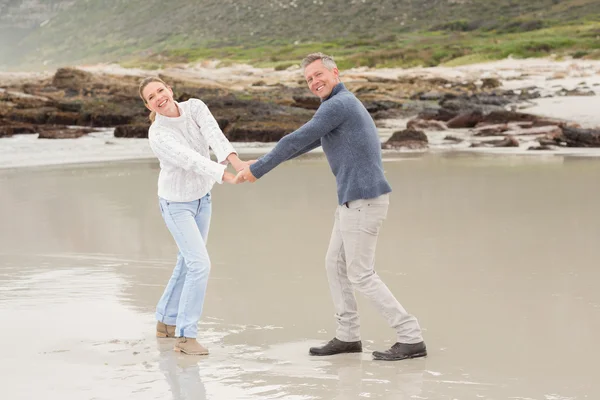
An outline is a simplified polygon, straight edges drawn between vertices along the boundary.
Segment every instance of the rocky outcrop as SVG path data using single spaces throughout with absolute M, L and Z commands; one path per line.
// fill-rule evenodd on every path
M 464 113 L 462 113 L 449 120 L 446 124 L 448 128 L 455 129 L 466 128 L 470 128 L 474 127 L 480 123 L 484 121 L 484 113 L 480 110 L 474 110 Z
M 58 127 L 54 129 L 50 128 L 44 128 L 40 130 L 38 138 L 41 139 L 73 139 L 81 137 L 86 134 L 95 131 L 92 129 L 70 129 L 66 127 Z
M 115 137 L 124 138 L 148 138 L 148 131 L 151 124 L 134 124 L 132 125 L 120 125 L 115 127 L 114 134 Z
M 10 123 L 4 120 L 0 119 L 0 138 L 5 137 L 9 137 L 16 134 L 32 134 L 37 133 L 36 127 L 34 125 L 30 124 Z
M 416 130 L 423 130 L 442 131 L 447 129 L 447 125 L 444 122 L 431 120 L 412 119 L 407 122 L 407 129 Z
M 425 132 L 459 129 L 470 131 L 454 135 L 451 131 L 444 142 L 468 141 L 462 147 L 466 147 L 472 142 L 481 142 L 480 146 L 515 146 L 524 141 L 538 140 L 542 148 L 598 146 L 598 133 L 593 130 L 583 130 L 575 124 L 515 111 L 513 104 L 538 92 L 534 89 L 517 93 L 499 90 L 499 82 L 493 79 L 474 82 L 454 82 L 438 78 L 429 79 L 411 78 L 379 78 L 364 76 L 359 79 L 349 79 L 346 85 L 359 99 L 377 123 L 386 118 L 410 118 L 404 131 L 396 132 L 382 147 L 386 149 L 425 149 L 430 145 Z M 51 77 L 0 89 L 0 138 L 23 133 L 40 133 L 40 138 L 75 138 L 85 134 L 95 127 L 114 127 L 114 137 L 131 138 L 147 138 L 149 123 L 148 112 L 137 93 L 139 77 L 92 73 L 72 68 L 61 68 Z M 230 140 L 240 142 L 276 142 L 308 121 L 322 102 L 310 93 L 302 81 L 299 86 L 254 81 L 243 89 L 234 90 L 205 81 L 198 81 L 160 75 L 173 86 L 177 101 L 184 101 L 192 97 L 201 99 L 207 104 L 222 130 Z M 489 135 L 502 137 L 488 139 Z
M 294 101 L 293 106 L 303 108 L 314 110 L 318 109 L 322 101 L 317 97 L 313 95 L 296 95 L 292 97 Z
M 56 72 L 52 80 L 52 85 L 56 88 L 65 90 L 67 95 L 73 95 L 79 93 L 98 84 L 98 82 L 95 82 L 94 75 L 88 72 L 73 68 L 59 68 Z
M 394 132 L 393 134 L 382 146 L 383 149 L 410 149 L 414 150 L 419 149 L 426 149 L 428 146 L 428 140 L 427 135 L 423 132 L 418 130 L 410 129 L 406 129 L 406 130 Z
M 554 137 L 554 140 L 560 144 L 564 143 L 568 147 L 600 147 L 600 129 L 581 129 L 566 126 L 562 128 L 562 135 L 558 135 Z
M 508 136 L 504 138 L 497 140 L 489 140 L 480 142 L 472 143 L 470 147 L 519 147 L 520 145 L 518 140 L 513 136 Z

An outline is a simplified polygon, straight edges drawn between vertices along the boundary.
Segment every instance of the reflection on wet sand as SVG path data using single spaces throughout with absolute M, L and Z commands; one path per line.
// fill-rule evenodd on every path
M 191 357 L 172 352 L 172 341 L 154 338 L 153 308 L 170 274 L 176 250 L 158 212 L 155 191 L 156 167 L 154 163 L 138 162 L 0 172 L 0 317 L 9 328 L 2 330 L 0 369 L 5 397 L 15 399 L 49 396 L 65 399 L 365 399 L 581 399 L 598 397 L 593 356 L 600 350 L 595 337 L 600 328 L 600 295 L 597 291 L 600 225 L 599 159 L 449 156 L 429 155 L 386 159 L 385 168 L 394 190 L 390 212 L 379 241 L 377 269 L 405 306 L 420 318 L 431 355 L 425 359 L 391 363 L 371 361 L 370 352 L 391 345 L 392 332 L 364 299 L 359 298 L 365 353 L 321 358 L 308 357 L 308 347 L 329 340 L 335 331 L 324 269 L 324 258 L 335 206 L 333 179 L 322 157 L 311 157 L 287 163 L 255 185 L 215 187 L 213 220 L 209 243 L 213 264 L 200 340 L 212 351 L 208 357 Z

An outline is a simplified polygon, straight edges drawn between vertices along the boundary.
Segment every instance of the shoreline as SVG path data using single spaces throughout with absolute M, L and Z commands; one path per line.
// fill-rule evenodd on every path
M 575 148 L 554 150 L 534 151 L 525 149 L 505 148 L 482 148 L 455 147 L 453 148 L 435 148 L 411 150 L 392 150 L 386 149 L 382 150 L 383 162 L 392 162 L 400 159 L 407 160 L 430 156 L 435 157 L 462 157 L 466 156 L 476 157 L 523 159 L 544 163 L 550 159 L 575 158 L 588 159 L 600 159 L 600 149 L 594 148 Z M 75 157 L 69 160 L 59 156 L 51 159 L 28 161 L 19 161 L 8 164 L 0 163 L 0 172 L 27 170 L 37 170 L 60 169 L 70 167 L 82 167 L 105 166 L 113 164 L 147 162 L 154 162 L 158 164 L 156 157 L 148 150 L 149 154 L 143 153 L 123 155 L 104 155 L 92 154 L 85 157 Z M 274 147 L 276 143 L 257 143 L 254 147 L 251 143 L 231 143 L 242 159 L 253 159 L 264 155 Z M 298 158 L 298 160 L 305 160 L 309 158 L 325 159 L 322 149 L 316 149 Z M 140 141 L 145 139 L 126 139 Z M 241 144 L 245 146 L 237 146 Z

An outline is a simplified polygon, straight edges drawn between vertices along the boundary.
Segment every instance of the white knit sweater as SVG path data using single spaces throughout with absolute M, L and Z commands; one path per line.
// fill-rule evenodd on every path
M 228 161 L 225 159 L 232 153 L 237 153 L 222 132 L 207 106 L 201 101 L 197 99 L 191 99 L 185 102 L 177 103 L 181 116 L 173 118 L 157 115 L 149 130 L 149 142 L 152 150 L 160 162 L 160 172 L 158 182 L 158 195 L 167 200 L 177 202 L 184 202 L 196 200 L 207 194 L 212 188 L 215 182 L 222 183 L 222 177 Z M 209 145 L 216 155 L 218 162 L 210 160 Z

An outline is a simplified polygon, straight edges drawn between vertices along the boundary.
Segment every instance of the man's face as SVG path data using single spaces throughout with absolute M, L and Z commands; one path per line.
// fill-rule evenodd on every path
M 309 88 L 312 93 L 322 99 L 327 98 L 331 93 L 333 89 L 339 82 L 339 72 L 337 68 L 330 70 L 323 65 L 322 60 L 317 60 L 305 67 L 304 75 Z

